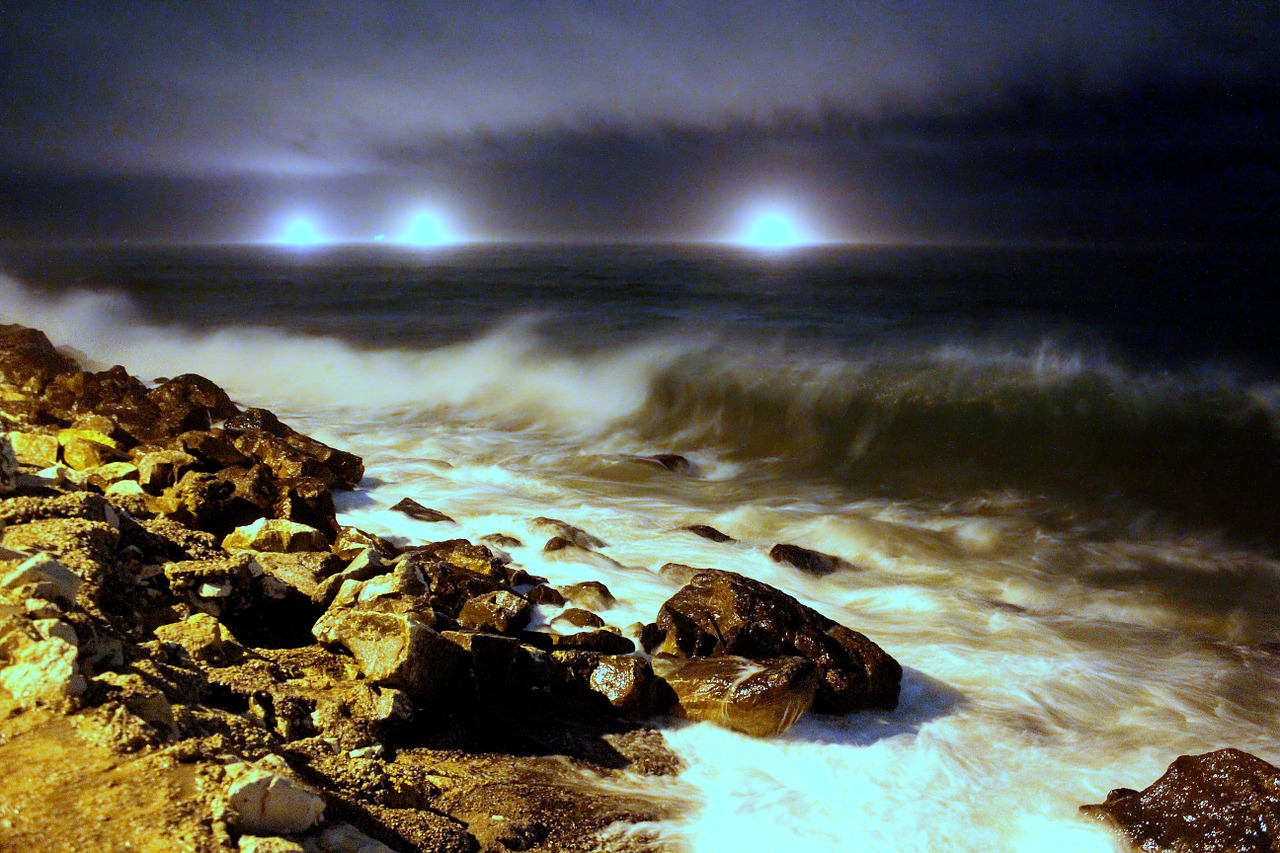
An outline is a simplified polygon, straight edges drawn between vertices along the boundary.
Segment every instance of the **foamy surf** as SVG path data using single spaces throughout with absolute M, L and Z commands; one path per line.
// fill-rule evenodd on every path
M 5 280 L 0 295 L 7 319 L 40 327 L 104 365 L 119 362 L 150 376 L 197 371 L 226 386 L 241 403 L 270 407 L 300 429 L 365 457 L 367 478 L 339 507 L 343 521 L 408 543 L 501 533 L 521 541 L 508 549 L 515 563 L 558 584 L 603 580 L 618 600 L 600 614 L 622 629 L 649 620 L 680 584 L 666 563 L 733 570 L 768 582 L 878 642 L 906 667 L 899 710 L 838 718 L 808 717 L 783 738 L 762 741 L 704 725 L 669 724 L 666 736 L 688 764 L 678 780 L 653 793 L 689 802 L 687 817 L 649 830 L 693 853 L 732 853 L 785 849 L 893 851 L 1105 851 L 1118 849 L 1109 835 L 1075 817 L 1079 804 L 1100 801 L 1110 787 L 1146 785 L 1177 755 L 1233 746 L 1273 759 L 1280 671 L 1269 643 L 1280 628 L 1266 603 L 1280 595 L 1280 570 L 1267 549 L 1213 535 L 1215 524 L 1181 523 L 1188 519 L 1273 518 L 1266 483 L 1275 459 L 1268 385 L 1207 369 L 1143 372 L 1083 351 L 946 345 L 909 355 L 889 343 L 875 352 L 765 348 L 721 336 L 647 336 L 576 352 L 548 341 L 535 323 L 498 318 L 484 335 L 432 347 L 368 347 L 340 337 L 285 333 L 250 322 L 197 334 L 150 320 L 125 296 L 74 294 L 51 298 Z M 1163 507 L 1105 494 L 1113 514 L 1100 520 L 1049 487 L 1075 480 L 1087 485 L 1113 469 L 1122 475 L 1103 484 L 1178 486 L 1180 498 Z M 547 554 L 537 516 L 561 518 L 605 540 L 597 554 Z M 819 578 L 773 562 L 767 554 L 777 542 L 791 542 L 839 556 L 851 566 Z M 1103 452 L 1042 457 L 1058 467 L 1030 466 L 1026 440 L 1046 431 L 1069 446 Z M 684 452 L 697 464 L 697 476 L 674 474 L 629 458 L 658 452 Z M 418 522 L 389 509 L 404 496 L 449 514 L 457 523 Z M 708 523 L 736 540 L 716 544 L 682 529 Z M 542 605 L 536 619 L 549 622 L 559 610 Z

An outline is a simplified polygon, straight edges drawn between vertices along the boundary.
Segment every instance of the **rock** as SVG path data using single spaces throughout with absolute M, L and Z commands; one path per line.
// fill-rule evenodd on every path
M 528 601 L 506 590 L 498 590 L 468 599 L 456 618 L 464 628 L 504 633 L 522 628 L 530 621 L 531 607 Z
M 567 602 L 564 596 L 552 586 L 543 583 L 535 586 L 525 593 L 526 599 L 532 603 L 541 605 L 562 606 Z
M 224 390 L 210 380 L 196 374 L 184 374 L 162 382 L 147 393 L 147 400 L 159 411 L 163 432 L 172 435 L 194 430 L 208 430 L 214 421 L 234 417 L 239 414 L 239 410 L 230 399 Z
M 226 791 L 229 821 L 244 834 L 261 835 L 293 834 L 307 831 L 322 819 L 326 803 L 321 796 L 295 778 L 284 761 L 275 756 L 269 756 L 254 764 L 238 763 L 225 768 L 229 781 Z
M 612 630 L 588 630 L 566 635 L 554 635 L 551 640 L 555 649 L 573 649 L 596 652 L 612 655 L 624 655 L 635 651 L 635 645 L 631 640 L 613 631 Z
M 506 573 L 501 562 L 497 560 L 489 549 L 482 545 L 475 545 L 464 539 L 451 539 L 405 549 L 404 553 L 429 553 L 454 566 L 489 577 L 505 581 Z
M 339 530 L 333 498 L 329 486 L 317 478 L 306 477 L 279 481 L 280 498 L 272 505 L 270 514 L 277 518 L 285 519 L 309 525 L 321 531 L 329 538 L 335 537 Z
M 419 572 L 427 586 L 431 606 L 434 610 L 456 617 L 468 600 L 474 597 L 507 588 L 503 581 L 458 567 L 429 552 L 405 553 L 399 565 L 412 567 Z
M 681 709 L 691 719 L 710 722 L 757 737 L 767 737 L 784 733 L 812 706 L 818 685 L 818 672 L 810 661 L 799 657 L 787 657 L 753 661 L 733 654 L 682 661 L 659 669 L 659 674 L 674 691 Z
M 684 527 L 682 529 L 709 540 L 719 543 L 736 541 L 731 537 L 708 525 L 698 524 Z
M 85 430 L 63 430 L 59 435 L 63 463 L 74 471 L 86 471 L 123 458 L 123 454 L 109 437 L 95 431 Z
M 286 588 L 316 604 L 327 603 L 322 592 L 322 586 L 326 580 L 342 572 L 345 568 L 341 559 L 326 550 L 294 553 L 258 552 L 253 558 L 267 576 L 279 581 Z
M 0 325 L 0 381 L 33 392 L 40 392 L 55 376 L 80 370 L 76 360 L 63 355 L 56 350 L 43 332 L 16 324 Z
M 331 607 L 312 629 L 318 642 L 331 646 L 341 646 L 351 652 L 362 674 L 372 682 L 401 689 L 418 700 L 429 702 L 442 695 L 465 658 L 465 654 L 457 645 L 442 637 L 420 619 L 412 614 L 340 609 Z
M 199 459 L 203 467 L 209 470 L 217 470 L 232 467 L 248 466 L 250 459 L 238 450 L 224 431 L 218 428 L 182 432 L 169 442 L 169 449 L 185 452 Z
M 225 537 L 221 546 L 228 551 L 243 550 L 284 553 L 309 552 L 329 552 L 329 542 L 323 533 L 307 525 L 283 519 L 259 519 L 251 524 L 237 528 Z
M 654 673 L 649 663 L 643 659 L 628 655 L 602 655 L 589 677 L 588 684 L 591 690 L 605 698 L 614 708 L 625 713 L 641 713 L 647 711 L 652 703 L 654 688 Z
M 158 626 L 154 632 L 157 639 L 182 646 L 194 660 L 219 665 L 233 663 L 241 659 L 245 652 L 244 647 L 238 643 L 232 633 L 213 616 L 202 612 L 197 612 L 180 622 Z
M 0 589 L 7 590 L 20 599 L 32 598 L 59 603 L 68 608 L 75 607 L 76 596 L 82 584 L 81 578 L 62 563 L 45 553 L 36 553 L 8 571 L 0 573 Z
M 91 521 L 80 518 L 48 518 L 9 526 L 4 530 L 2 540 L 6 547 L 32 551 L 38 550 L 51 554 L 83 579 L 101 576 L 114 559 L 120 539 L 119 531 L 106 522 Z
M 251 408 L 223 423 L 223 428 L 232 439 L 238 450 L 269 465 L 281 479 L 309 476 L 315 476 L 330 485 L 353 490 L 364 476 L 363 460 L 353 454 L 338 450 L 297 432 L 283 423 L 272 413 L 264 409 Z
M 447 515 L 434 509 L 426 507 L 411 498 L 404 498 L 390 508 L 394 511 L 398 511 L 416 520 L 432 523 L 443 522 L 456 523 L 454 519 Z
M 165 563 L 164 572 L 173 595 L 199 611 L 218 617 L 247 610 L 257 599 L 261 592 L 261 569 L 249 553 L 217 558 Z
M 340 527 L 331 546 L 332 552 L 343 559 L 350 560 L 360 553 L 371 548 L 381 557 L 389 561 L 399 555 L 400 549 L 389 541 L 381 537 L 353 527 Z
M 234 520 L 229 517 L 228 511 L 234 497 L 235 485 L 212 474 L 193 470 L 185 473 L 177 484 L 165 491 L 164 495 L 156 499 L 156 510 L 171 519 L 189 527 L 225 536 L 234 526 Z
M 7 434 L 17 462 L 43 469 L 58 464 L 60 446 L 56 435 L 41 433 L 13 431 Z
M 531 520 L 531 524 L 537 529 L 551 533 L 554 537 L 564 539 L 581 548 L 589 550 L 608 546 L 603 540 L 596 537 L 579 528 L 560 520 L 546 517 L 537 517 Z
M 0 523 L 14 525 L 49 519 L 68 519 L 75 518 L 104 523 L 118 529 L 120 525 L 119 515 L 109 502 L 100 495 L 78 492 L 73 492 L 50 497 L 16 497 L 0 502 Z
M 135 456 L 139 482 L 145 491 L 157 496 L 178 483 L 186 472 L 199 470 L 201 463 L 196 457 L 186 452 L 175 450 L 161 450 Z
M 902 670 L 899 664 L 870 639 L 831 620 L 767 584 L 729 571 L 703 570 L 661 607 L 653 630 L 646 629 L 646 649 L 652 653 L 683 658 L 735 655 L 755 660 L 795 656 L 805 657 L 816 665 L 820 679 L 814 710 L 825 713 L 844 713 L 865 708 L 896 708 Z
M 661 468 L 671 472 L 687 476 L 697 476 L 698 472 L 697 466 L 687 458 L 678 454 L 665 453 L 646 456 L 635 456 L 629 457 L 631 460 Z
M 170 701 L 161 690 L 149 683 L 137 673 L 109 672 L 100 673 L 94 680 L 94 687 L 105 692 L 105 698 L 119 702 L 132 714 L 142 720 L 160 727 L 167 731 L 174 723 L 173 711 Z
M 672 581 L 681 585 L 687 584 L 691 580 L 699 573 L 707 569 L 690 566 L 679 563 L 670 562 L 665 564 L 658 569 L 658 573 L 662 576 Z
M 0 496 L 10 495 L 16 489 L 19 470 L 19 461 L 8 434 L 0 434 Z
M 136 466 L 131 463 L 120 461 L 106 464 L 88 471 L 87 483 L 92 486 L 105 492 L 113 485 L 123 482 L 136 482 L 139 476 L 139 472 Z
M 391 848 L 368 836 L 349 824 L 341 823 L 326 828 L 317 834 L 314 840 L 316 853 L 396 853 Z
M 136 480 L 129 480 L 117 481 L 104 490 L 104 494 L 117 500 L 124 507 L 131 512 L 141 509 L 145 509 L 148 497 Z M 124 504 L 125 499 L 136 499 L 140 502 L 137 507 Z
M 597 628 L 602 627 L 606 624 L 603 619 L 591 611 L 579 608 L 568 608 L 553 619 L 550 624 L 554 627 L 570 626 L 576 628 Z
M 1176 759 L 1162 777 L 1141 792 L 1122 788 L 1111 791 L 1103 804 L 1082 806 L 1082 815 L 1101 821 L 1124 834 L 1134 847 L 1147 851 L 1214 853 L 1270 853 L 1280 848 L 1280 768 L 1248 753 L 1232 748 L 1193 756 L 1185 755 Z
M 597 581 L 587 581 L 558 587 L 567 601 L 586 609 L 595 611 L 608 609 L 617 603 L 615 598 L 604 583 Z
M 312 596 L 313 603 L 326 607 L 334 600 L 344 583 L 349 580 L 356 582 L 368 580 L 387 573 L 390 567 L 379 553 L 372 548 L 367 548 L 354 556 L 350 563 L 335 574 L 325 578 L 318 584 Z
M 239 853 L 308 853 L 307 849 L 301 842 L 277 836 L 246 835 L 241 836 L 238 841 L 238 847 Z
M 838 557 L 789 544 L 777 544 L 769 552 L 769 557 L 776 562 L 790 565 L 810 574 L 822 576 L 830 574 L 838 570 L 858 570 L 858 567 Z
M 305 694 L 313 706 L 307 719 L 321 735 L 336 742 L 341 749 L 348 750 L 365 747 L 379 742 L 395 728 L 411 721 L 414 715 L 413 702 L 405 692 L 394 688 L 351 681 L 316 689 L 307 689 Z M 294 688 L 294 682 L 284 684 L 278 693 L 286 693 Z
M 51 619 L 29 619 L 23 615 L 0 616 L 0 683 L 24 708 L 46 703 L 60 708 L 86 691 L 87 683 L 78 666 L 79 640 L 73 627 L 67 623 Z
M 511 548 L 522 547 L 522 542 L 517 538 L 507 535 L 499 533 L 493 533 L 480 537 L 480 541 L 493 545 L 499 548 Z

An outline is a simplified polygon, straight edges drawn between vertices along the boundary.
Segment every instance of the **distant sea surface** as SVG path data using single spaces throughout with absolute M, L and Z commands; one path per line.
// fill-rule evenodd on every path
M 818 248 L 768 254 L 717 246 L 468 246 L 417 252 L 386 247 L 224 247 L 0 250 L 0 320 L 38 326 L 97 366 L 121 363 L 141 376 L 201 372 L 252 404 L 367 458 L 367 482 L 341 505 L 346 522 L 413 541 L 504 532 L 523 541 L 512 558 L 556 582 L 603 579 L 622 603 L 604 616 L 619 627 L 650 619 L 677 586 L 657 571 L 667 561 L 729 569 L 763 579 L 874 639 L 906 666 L 902 704 L 896 713 L 806 718 L 785 738 L 764 742 L 701 725 L 672 727 L 667 736 L 690 764 L 679 780 L 651 793 L 692 802 L 688 817 L 661 830 L 691 850 L 1112 851 L 1109 836 L 1075 819 L 1075 808 L 1119 786 L 1145 787 L 1178 755 L 1233 745 L 1277 762 L 1273 733 L 1280 706 L 1280 432 L 1279 251 L 1244 247 Z M 572 564 L 543 553 L 531 517 L 559 516 L 606 539 L 609 561 Z M 837 554 L 858 568 L 818 579 L 770 561 L 766 553 L 779 541 Z M 406 495 L 459 519 L 449 531 L 387 511 Z M 650 453 L 682 453 L 693 465 L 685 476 L 634 460 Z M 678 529 L 691 523 L 714 525 L 738 541 L 715 545 Z

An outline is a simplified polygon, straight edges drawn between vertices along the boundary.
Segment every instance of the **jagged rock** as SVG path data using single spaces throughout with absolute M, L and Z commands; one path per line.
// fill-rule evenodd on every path
M 0 683 L 22 706 L 31 707 L 41 703 L 62 707 L 70 700 L 83 694 L 88 686 L 78 666 L 79 640 L 73 627 L 65 622 L 52 619 L 29 619 L 24 615 L 0 616 Z
M 692 578 L 706 569 L 686 565 L 679 563 L 670 562 L 665 564 L 658 569 L 658 573 L 662 576 L 681 585 L 688 583 Z
M 606 624 L 603 619 L 591 611 L 579 608 L 569 608 L 552 619 L 550 624 L 554 627 L 569 626 L 576 628 L 597 628 L 602 627 Z
M 344 568 L 320 581 L 312 595 L 313 603 L 326 607 L 335 599 L 344 583 L 349 580 L 355 582 L 365 581 L 387 573 L 391 567 L 377 551 L 372 548 L 366 548 L 362 551 L 358 552 Z
M 114 528 L 120 528 L 119 513 L 102 496 L 81 492 L 73 492 L 52 497 L 19 496 L 0 502 L 0 524 L 17 525 L 39 520 L 76 518 L 105 523 Z
M 329 551 L 329 541 L 321 531 L 307 525 L 285 519 L 260 519 L 250 524 L 235 529 L 223 540 L 222 547 L 227 551 L 244 550 L 285 553 Z
M 530 621 L 531 609 L 528 601 L 506 590 L 499 590 L 471 598 L 465 603 L 457 617 L 459 623 L 466 628 L 504 633 L 522 628 Z
M 82 584 L 82 579 L 62 563 L 45 553 L 37 553 L 7 571 L 0 572 L 0 589 L 8 591 L 20 599 L 32 598 L 59 603 L 69 608 L 74 607 L 77 594 Z
M 331 607 L 312 629 L 318 642 L 331 646 L 341 646 L 351 652 L 362 674 L 375 683 L 402 689 L 416 699 L 429 702 L 443 693 L 465 658 L 458 646 L 444 638 L 414 614 L 353 610 Z
M 123 459 L 123 454 L 109 437 L 95 431 L 87 430 L 64 430 L 59 434 L 62 462 L 73 471 L 87 471 Z
M 178 483 L 166 490 L 162 496 L 156 499 L 155 505 L 158 512 L 180 523 L 193 528 L 224 535 L 234 524 L 228 517 L 228 511 L 234 496 L 234 485 L 210 473 L 192 470 L 184 473 Z
M 493 578 L 503 580 L 507 577 L 504 567 L 487 547 L 473 544 L 465 539 L 450 539 L 404 549 L 403 553 L 432 554 L 451 565 Z
M 333 448 L 307 436 L 298 433 L 283 423 L 269 410 L 251 408 L 223 423 L 223 428 L 241 452 L 270 466 L 281 479 L 309 476 L 317 477 L 330 485 L 353 490 L 363 477 L 364 467 L 360 457 Z
M 607 609 L 615 605 L 617 601 L 606 585 L 598 581 L 586 581 L 559 587 L 566 600 L 580 607 L 593 611 Z
M 136 482 L 139 476 L 138 468 L 130 462 L 120 461 L 106 464 L 88 471 L 87 483 L 92 486 L 105 492 L 113 485 L 123 482 Z
M 735 573 L 718 570 L 704 570 L 662 605 L 653 630 L 646 629 L 646 649 L 652 653 L 684 658 L 734 654 L 754 660 L 794 656 L 806 657 L 817 666 L 820 681 L 814 709 L 825 713 L 844 713 L 868 707 L 892 709 L 896 707 L 902 670 L 899 664 L 870 639 L 833 621 L 769 585 Z
M 643 659 L 628 655 L 602 655 L 589 675 L 588 684 L 591 690 L 605 698 L 614 708 L 625 713 L 639 713 L 648 710 L 652 703 L 654 690 L 654 675 L 651 665 Z
M 330 612 L 342 609 L 372 610 L 381 612 L 414 614 L 423 621 L 433 625 L 436 607 L 427 580 L 418 566 L 407 561 L 395 564 L 390 573 L 376 575 L 366 580 L 345 579 L 329 607 Z
M 114 499 L 131 513 L 146 509 L 148 496 L 143 490 L 136 480 L 127 479 L 114 482 L 104 490 L 104 494 Z M 128 501 L 134 499 L 138 500 L 137 504 L 129 504 Z
M 293 682 L 285 683 L 277 694 L 297 690 L 313 707 L 308 716 L 310 722 L 321 735 L 334 741 L 340 749 L 349 750 L 366 747 L 379 742 L 393 729 L 411 721 L 414 715 L 413 703 L 407 693 L 391 687 L 371 685 L 353 681 L 317 688 L 299 687 Z
M 254 603 L 261 591 L 261 569 L 250 554 L 240 554 L 218 558 L 166 563 L 164 572 L 173 595 L 197 610 L 217 617 L 245 610 Z
M 530 521 L 534 528 L 550 533 L 556 538 L 564 539 L 581 548 L 589 550 L 608 546 L 606 542 L 569 523 L 556 519 L 545 517 L 536 517 Z
M 174 725 L 172 705 L 162 690 L 149 683 L 141 675 L 131 672 L 124 673 L 108 671 L 101 673 L 93 679 L 95 691 L 101 691 L 107 700 L 118 702 L 139 719 L 167 730 Z
M 0 496 L 6 496 L 12 493 L 16 487 L 19 470 L 19 461 L 8 434 L 0 434 Z
M 154 495 L 160 495 L 167 489 L 177 484 L 186 472 L 199 470 L 201 466 L 200 461 L 193 455 L 177 450 L 160 450 L 135 456 L 139 482 L 143 489 Z
M 389 541 L 381 537 L 353 527 L 340 527 L 331 546 L 332 552 L 344 559 L 350 560 L 363 551 L 371 548 L 381 557 L 389 561 L 393 559 L 400 554 L 400 549 Z
M 106 566 L 112 563 L 120 538 L 119 530 L 106 523 L 76 518 L 48 518 L 11 525 L 4 530 L 2 541 L 6 547 L 32 551 L 39 550 L 53 555 L 83 579 L 101 576 Z
M 715 528 L 708 525 L 697 524 L 681 528 L 687 531 L 706 539 L 719 543 L 737 541 Z
M 502 581 L 458 567 L 429 552 L 417 552 L 404 554 L 399 565 L 414 567 L 419 571 L 427 586 L 432 608 L 455 617 L 470 598 L 504 589 L 505 585 Z
M 240 763 L 227 766 L 226 773 L 229 781 L 226 790 L 228 819 L 241 833 L 257 835 L 291 834 L 305 832 L 321 821 L 326 804 L 324 799 L 312 789 L 295 778 L 285 762 L 276 756 L 269 756 L 254 764 Z
M 759 737 L 767 737 L 784 733 L 812 706 L 818 684 L 817 670 L 810 661 L 796 656 L 755 661 L 732 655 L 714 657 L 687 660 L 659 667 L 659 674 L 675 693 L 680 709 L 691 719 L 709 722 Z
M 47 383 L 58 375 L 79 370 L 79 365 L 75 360 L 59 353 L 43 332 L 16 324 L 0 325 L 0 381 L 36 393 L 42 391 Z
M 790 565 L 807 573 L 822 576 L 827 575 L 839 570 L 857 570 L 858 567 L 839 557 L 815 551 L 790 544 L 777 544 L 769 552 L 769 557 L 776 562 Z
M 196 374 L 183 374 L 161 383 L 147 393 L 147 400 L 159 411 L 163 432 L 171 435 L 193 430 L 208 430 L 214 421 L 233 417 L 239 414 L 239 409 L 230 399 L 224 390 L 210 380 Z
M 416 520 L 431 523 L 443 522 L 456 523 L 454 519 L 442 512 L 425 506 L 407 496 L 391 507 L 391 510 L 400 512 Z
M 214 470 L 249 465 L 249 458 L 238 450 L 227 434 L 218 428 L 182 432 L 170 440 L 168 449 L 185 452 L 199 459 L 203 466 L 209 470 Z
M 278 518 L 299 522 L 319 529 L 329 538 L 335 537 L 339 530 L 333 498 L 329 488 L 323 481 L 315 478 L 301 478 L 292 480 L 283 480 L 279 482 L 280 496 L 271 508 L 271 514 Z
M 199 559 L 210 559 L 224 554 L 218 545 L 216 537 L 206 531 L 194 530 L 164 517 L 148 519 L 139 519 L 138 524 L 143 529 L 148 540 L 145 552 L 147 556 L 160 562 Z
M 39 468 L 46 468 L 58 464 L 60 447 L 56 434 L 14 431 L 7 434 L 17 462 Z
M 1162 777 L 1141 792 L 1124 788 L 1112 790 L 1102 804 L 1082 806 L 1081 814 L 1101 821 L 1122 833 L 1137 850 L 1174 853 L 1270 853 L 1280 848 L 1280 768 L 1248 753 L 1232 748 L 1193 756 L 1185 755 L 1176 759 Z
M 294 553 L 260 552 L 255 554 L 254 560 L 268 576 L 280 582 L 283 586 L 314 603 L 325 603 L 321 588 L 325 581 L 343 571 L 344 565 L 341 559 L 325 550 Z
M 158 626 L 154 632 L 157 639 L 182 646 L 193 660 L 219 664 L 232 663 L 240 659 L 246 651 L 228 629 L 212 615 L 202 612 L 197 612 L 180 622 Z
M 239 853 L 309 853 L 306 848 L 301 842 L 277 836 L 246 835 L 241 836 L 237 842 Z
M 480 537 L 480 541 L 493 545 L 499 548 L 513 548 L 522 547 L 522 542 L 517 538 L 507 535 L 499 533 L 493 533 Z

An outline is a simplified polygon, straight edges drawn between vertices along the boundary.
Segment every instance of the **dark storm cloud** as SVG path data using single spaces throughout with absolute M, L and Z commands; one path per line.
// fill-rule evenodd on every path
M 824 2 L 398 2 L 46 3 L 7 3 L 0 42 L 0 205 L 28 223 L 51 218 L 76 180 L 114 188 L 119 229 L 177 203 L 164 200 L 164 181 L 217 207 L 190 221 L 246 222 L 273 195 L 345 201 L 353 234 L 374 226 L 372 208 L 420 189 L 466 201 L 479 231 L 518 236 L 706 236 L 724 226 L 724 208 L 751 193 L 791 193 L 806 200 L 832 236 L 877 233 L 1037 232 L 1041 222 L 1058 221 L 1071 232 L 1094 233 L 1157 200 L 1168 211 L 1202 209 L 1212 180 L 1232 190 L 1234 201 L 1216 200 L 1210 212 L 1255 223 L 1265 210 L 1260 187 L 1274 187 L 1275 80 L 1280 61 L 1280 4 L 1262 2 Z

